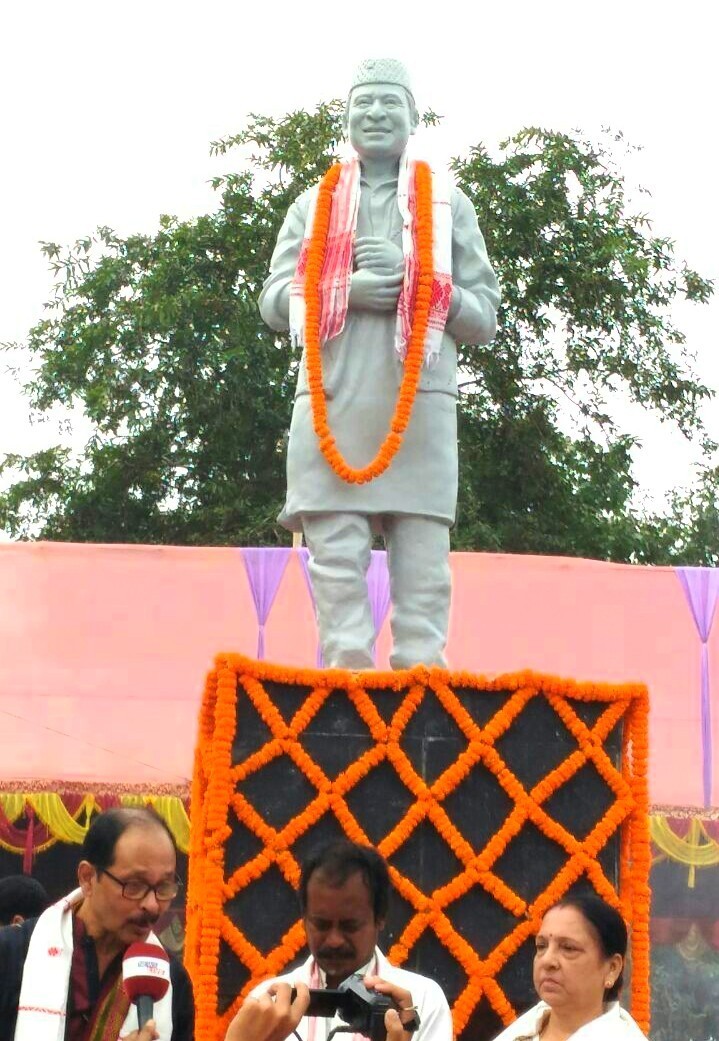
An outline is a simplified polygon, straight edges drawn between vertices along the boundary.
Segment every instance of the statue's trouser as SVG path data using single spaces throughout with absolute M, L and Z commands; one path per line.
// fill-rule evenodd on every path
M 302 517 L 303 530 L 309 551 L 309 568 L 317 609 L 320 638 L 325 665 L 355 670 L 375 667 L 372 654 L 375 634 L 367 588 L 366 576 L 370 561 L 372 530 L 370 516 L 343 512 L 330 514 L 307 514 Z M 451 582 L 449 563 L 449 528 L 446 523 L 424 516 L 384 514 L 382 524 L 387 553 L 392 605 L 391 626 L 393 638 L 392 669 L 407 668 L 419 663 L 445 666 L 444 651 L 448 628 Z

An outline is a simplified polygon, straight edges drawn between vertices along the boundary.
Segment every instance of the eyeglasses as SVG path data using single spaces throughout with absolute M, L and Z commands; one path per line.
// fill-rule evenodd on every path
M 176 878 L 171 880 L 163 880 L 154 887 L 139 879 L 130 879 L 125 881 L 113 875 L 108 869 L 98 869 L 98 874 L 104 873 L 121 887 L 122 896 L 128 900 L 137 901 L 144 900 L 151 891 L 159 902 L 172 900 L 177 894 L 181 886 L 180 880 Z

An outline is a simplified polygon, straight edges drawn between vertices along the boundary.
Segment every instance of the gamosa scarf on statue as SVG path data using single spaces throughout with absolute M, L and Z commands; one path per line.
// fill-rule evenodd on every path
M 355 158 L 344 164 L 334 193 L 323 268 L 319 286 L 321 303 L 320 340 L 324 343 L 340 334 L 344 327 L 347 313 L 360 194 L 360 161 Z M 434 281 L 424 355 L 425 365 L 430 367 L 438 358 L 452 295 L 451 263 L 452 253 L 451 193 L 453 182 L 449 171 L 432 172 L 432 246 Z M 404 276 L 398 304 L 394 348 L 404 361 L 411 331 L 412 312 L 417 286 L 417 252 L 415 226 L 416 202 L 414 183 L 414 163 L 405 152 L 400 159 L 398 178 L 397 199 L 402 221 L 402 250 L 404 258 Z M 305 271 L 314 222 L 318 192 L 316 185 L 311 195 L 302 245 L 294 279 L 290 289 L 289 318 L 291 337 L 294 345 L 304 346 L 305 310 Z

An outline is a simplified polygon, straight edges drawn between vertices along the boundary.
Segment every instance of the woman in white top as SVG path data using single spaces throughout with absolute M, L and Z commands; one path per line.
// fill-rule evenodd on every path
M 537 935 L 533 974 L 534 985 L 540 1001 L 501 1033 L 495 1041 L 633 1041 L 641 1041 L 646 1038 L 630 1015 L 619 1004 L 627 946 L 627 930 L 621 914 L 595 895 L 569 896 L 546 912 Z

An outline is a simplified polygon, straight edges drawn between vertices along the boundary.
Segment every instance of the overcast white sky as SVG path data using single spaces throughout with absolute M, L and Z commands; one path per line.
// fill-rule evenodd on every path
M 4 157 L 0 169 L 0 341 L 20 341 L 40 317 L 52 283 L 38 241 L 70 242 L 103 224 L 123 233 L 154 230 L 161 212 L 190 217 L 215 207 L 208 178 L 233 167 L 233 158 L 210 159 L 209 141 L 241 129 L 247 112 L 280 113 L 345 94 L 351 68 L 366 56 L 394 55 L 409 64 L 419 108 L 430 107 L 445 117 L 441 130 L 431 130 L 432 151 L 450 155 L 481 139 L 490 146 L 525 125 L 596 132 L 607 124 L 643 148 L 627 173 L 653 193 L 643 204 L 659 233 L 673 236 L 679 254 L 704 275 L 718 280 L 716 15 L 714 3 L 687 0 L 681 5 L 639 0 L 481 4 L 447 0 L 433 5 L 384 2 L 247 2 L 160 0 L 33 0 L 4 9 L 0 44 L 1 136 Z M 656 498 L 689 479 L 690 453 L 677 434 L 632 412 L 627 425 L 645 440 L 636 473 Z M 25 401 L 8 375 L 0 375 L 0 452 L 33 450 L 58 440 L 56 423 L 30 426 Z M 678 315 L 704 379 L 719 391 L 719 300 L 706 308 L 684 308 Z M 707 421 L 719 439 L 719 405 L 707 411 Z

